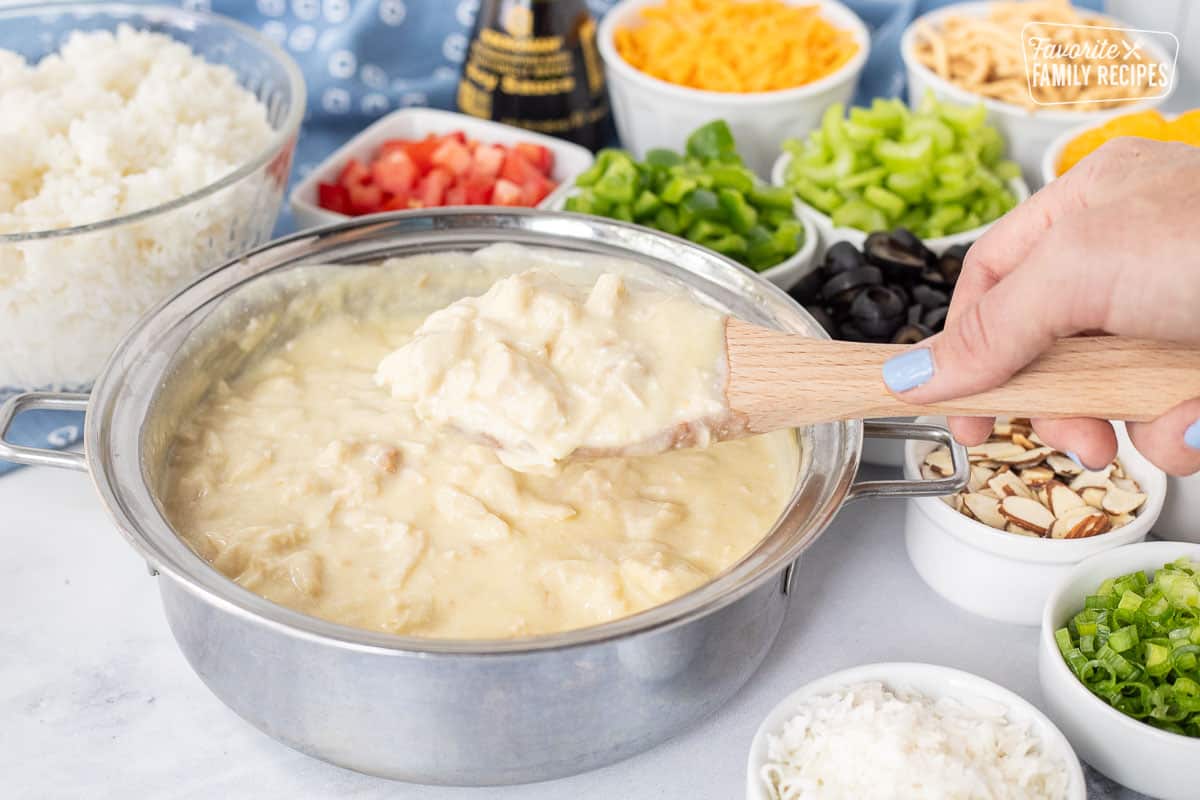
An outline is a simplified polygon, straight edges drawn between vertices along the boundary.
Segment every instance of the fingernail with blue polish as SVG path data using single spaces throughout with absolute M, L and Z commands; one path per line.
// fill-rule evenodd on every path
M 1185 444 L 1191 449 L 1200 450 L 1200 419 L 1186 429 L 1184 435 Z
M 905 392 L 925 384 L 934 375 L 934 366 L 931 352 L 927 347 L 906 352 L 891 358 L 883 366 L 883 378 L 888 388 L 897 393 Z
M 1073 452 L 1069 451 L 1065 453 L 1074 463 L 1082 468 L 1086 468 L 1078 456 Z

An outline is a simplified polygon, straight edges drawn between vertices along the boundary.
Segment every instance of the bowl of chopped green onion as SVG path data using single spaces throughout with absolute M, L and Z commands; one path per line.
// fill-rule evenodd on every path
M 786 290 L 814 268 L 819 238 L 813 222 L 798 214 L 791 191 L 762 181 L 741 161 L 729 126 L 718 119 L 697 129 L 688 137 L 685 152 L 652 148 L 641 161 L 622 149 L 601 150 L 592 166 L 577 177 L 574 188 L 561 202 L 558 209 L 632 222 L 700 244 L 753 270 Z
M 1039 649 L 1039 675 L 1048 714 L 1065 733 L 1083 759 L 1114 780 L 1134 790 L 1166 800 L 1195 799 L 1200 793 L 1200 658 L 1200 545 L 1170 542 L 1145 542 L 1101 553 L 1077 565 L 1051 594 L 1044 608 Z
M 938 102 L 928 96 L 914 112 L 898 100 L 876 99 L 870 107 L 852 107 L 848 113 L 839 103 L 828 107 L 820 127 L 802 140 L 789 139 L 772 170 L 772 184 L 795 191 L 798 213 L 814 222 L 826 247 L 837 241 L 848 241 L 860 247 L 869 231 L 905 227 L 920 237 L 938 255 L 954 245 L 972 243 L 996 220 L 1030 195 L 1017 164 L 1004 158 L 1005 141 L 988 122 L 983 105 L 968 107 Z

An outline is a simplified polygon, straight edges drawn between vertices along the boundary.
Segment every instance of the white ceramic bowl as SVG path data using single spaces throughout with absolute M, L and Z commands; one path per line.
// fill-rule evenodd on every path
M 819 231 L 822 244 L 819 258 L 834 243 L 848 241 L 861 249 L 869 233 L 854 228 L 836 227 L 829 216 L 797 198 L 795 202 L 798 216 L 811 220 Z M 996 220 L 973 229 L 952 235 L 922 240 L 929 249 L 939 255 L 954 245 L 968 244 L 979 238 Z M 792 159 L 791 153 L 783 152 L 776 160 L 771 170 L 771 183 L 777 186 L 786 186 L 786 170 Z M 1030 192 L 1027 183 L 1021 177 L 1008 181 L 1008 188 L 1013 192 L 1018 204 L 1029 198 Z
M 760 275 L 786 291 L 796 284 L 802 278 L 815 269 L 818 263 L 817 254 L 820 249 L 820 236 L 813 222 L 800 214 L 796 216 L 804 228 L 804 243 L 797 253 L 782 262 L 759 273 Z M 567 199 L 573 193 L 573 187 L 567 187 L 567 191 L 557 191 L 541 206 L 550 210 L 563 210 Z
M 1200 473 L 1186 477 L 1167 476 L 1168 490 L 1162 512 L 1154 528 L 1157 536 L 1171 541 L 1200 543 Z
M 318 203 L 318 183 L 334 183 L 346 163 L 353 157 L 367 163 L 387 139 L 420 139 L 429 134 L 444 134 L 461 129 L 468 137 L 487 143 L 511 144 L 524 141 L 546 146 L 554 153 L 555 163 L 551 177 L 560 186 L 539 204 L 540 209 L 552 207 L 559 197 L 570 189 L 576 177 L 593 163 L 594 157 L 587 149 L 560 139 L 459 113 L 427 108 L 412 108 L 395 111 L 377 120 L 324 160 L 297 184 L 290 196 L 290 203 L 298 230 L 347 220 L 349 216 L 322 208 Z
M 1086 800 L 1086 787 L 1080 763 L 1066 738 L 1044 714 L 1017 694 L 974 674 L 946 667 L 920 663 L 879 663 L 850 668 L 813 681 L 787 697 L 770 712 L 757 731 L 751 746 L 747 768 L 747 800 L 770 800 L 760 776 L 761 769 L 767 758 L 767 735 L 779 732 L 802 700 L 865 682 L 878 681 L 893 689 L 905 688 L 935 698 L 951 697 L 969 706 L 972 702 L 997 703 L 1006 708 L 1008 720 L 1030 725 L 1035 734 L 1044 742 L 1048 752 L 1062 759 L 1068 772 L 1068 792 L 1064 800 Z M 885 787 L 880 787 L 879 797 L 889 796 Z
M 1054 640 L 1054 632 L 1083 607 L 1086 595 L 1093 593 L 1104 579 L 1140 570 L 1153 570 L 1183 555 L 1200 560 L 1199 545 L 1164 542 L 1147 542 L 1104 552 L 1079 564 L 1064 576 L 1046 601 L 1043 615 L 1038 658 L 1039 675 L 1046 711 L 1072 742 L 1082 759 L 1112 779 L 1136 791 L 1165 800 L 1194 800 L 1200 793 L 1196 770 L 1200 764 L 1200 739 L 1162 731 L 1119 712 L 1094 695 L 1080 683 L 1064 661 Z
M 1040 168 L 1042 184 L 1048 184 L 1057 177 L 1057 166 L 1064 148 L 1078 136 L 1102 125 L 1104 121 L 1090 122 L 1065 130 L 1050 143 L 1043 154 Z M 1166 119 L 1172 120 L 1179 115 L 1164 115 Z M 1127 111 L 1114 116 L 1123 116 L 1133 111 Z
M 823 16 L 837 27 L 851 31 L 860 49 L 847 63 L 830 75 L 806 85 L 784 90 L 747 94 L 706 91 L 671 84 L 652 77 L 634 68 L 618 54 L 614 42 L 615 30 L 636 24 L 642 7 L 660 5 L 663 0 L 624 0 L 607 13 L 598 28 L 598 46 L 605 64 L 610 99 L 618 132 L 624 146 L 641 159 L 649 149 L 660 147 L 682 150 L 688 133 L 714 119 L 727 120 L 747 165 L 764 177 L 784 137 L 804 133 L 816 126 L 825 108 L 832 103 L 850 101 L 856 89 L 858 77 L 866 61 L 870 47 L 868 29 L 854 12 L 835 0 L 787 0 L 799 5 L 820 4 Z
M 909 25 L 901 37 L 900 52 L 906 69 L 909 101 L 915 107 L 929 90 L 938 99 L 967 104 L 983 103 L 987 110 L 989 119 L 1004 136 L 1009 146 L 1009 156 L 1019 164 L 1029 185 L 1038 189 L 1041 176 L 1041 161 L 1046 147 L 1065 130 L 1084 124 L 1095 124 L 1113 116 L 1162 104 L 1167 96 L 1105 108 L 1099 104 L 1096 110 L 1066 110 L 1062 107 L 1046 106 L 1033 109 L 980 96 L 948 82 L 920 63 L 915 56 L 916 31 L 922 22 L 937 28 L 944 17 L 953 15 L 986 16 L 990 2 L 966 2 L 943 7 L 922 16 Z M 1152 40 L 1140 39 L 1144 50 L 1160 63 L 1169 61 L 1167 54 Z
M 947 600 L 975 614 L 1005 622 L 1034 626 L 1040 623 L 1045 600 L 1076 564 L 1095 554 L 1144 539 L 1158 519 L 1167 489 L 1165 475 L 1134 449 L 1122 425 L 1117 425 L 1119 456 L 1127 473 L 1139 483 L 1149 497 L 1134 521 L 1114 531 L 1085 539 L 1061 540 L 1026 537 L 998 530 L 966 517 L 937 498 L 916 498 L 908 500 L 905 524 L 906 547 L 914 568 L 927 584 Z M 934 444 L 911 441 L 906 445 L 904 470 L 906 478 L 920 478 L 920 465 Z M 928 417 L 918 421 L 944 425 L 944 418 Z

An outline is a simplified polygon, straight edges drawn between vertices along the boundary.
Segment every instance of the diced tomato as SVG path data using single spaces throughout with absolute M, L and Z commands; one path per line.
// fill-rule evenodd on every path
M 522 191 L 520 185 L 506 179 L 502 178 L 495 184 L 492 201 L 496 206 L 518 206 L 523 205 Z
M 348 189 L 352 186 L 365 184 L 370 181 L 370 172 L 366 166 L 356 159 L 351 159 L 345 166 L 340 173 L 338 177 L 337 182 Z
M 381 210 L 383 199 L 383 190 L 378 186 L 371 184 L 353 184 L 346 187 L 349 193 L 351 213 L 356 215 L 375 213 Z
M 413 140 L 401 139 L 388 139 L 381 144 L 379 150 L 379 155 L 381 156 L 396 150 L 405 151 L 413 144 Z
M 437 166 L 422 179 L 415 192 L 416 196 L 425 207 L 434 207 L 442 205 L 445 199 L 446 190 L 452 182 L 453 177 L 449 171 Z
M 452 139 L 457 141 L 461 144 L 467 144 L 468 140 L 464 131 L 460 130 L 456 130 L 442 136 L 443 140 L 448 139 Z
M 485 175 L 469 174 L 465 181 L 465 203 L 469 205 L 487 205 L 492 202 L 493 190 L 495 182 L 494 178 Z
M 472 156 L 465 144 L 453 138 L 445 138 L 431 156 L 431 160 L 434 165 L 445 168 L 455 175 L 460 175 L 466 172 L 472 163 Z
M 337 184 L 318 183 L 318 205 L 327 210 L 342 214 L 351 214 L 350 194 L 344 186 Z
M 459 206 L 467 204 L 467 193 L 465 185 L 460 183 L 456 183 L 447 190 L 445 196 L 445 205 L 450 206 Z
M 502 178 L 519 185 L 525 184 L 529 180 L 540 176 L 543 174 L 520 152 L 514 149 L 507 153 L 499 175 Z
M 494 178 L 501 170 L 505 157 L 505 151 L 503 147 L 495 145 L 481 145 L 473 152 L 473 161 L 471 167 L 471 172 L 476 175 L 486 176 Z
M 556 187 L 556 184 L 543 176 L 528 179 L 521 187 L 523 204 L 531 207 L 535 206 L 548 196 Z
M 375 184 L 381 187 L 385 192 L 394 193 L 409 193 L 419 178 L 417 168 L 411 157 L 403 150 L 393 149 L 383 153 L 375 159 L 371 166 L 371 175 Z
M 550 149 L 544 146 L 528 142 L 519 142 L 513 146 L 513 150 L 520 153 L 524 158 L 544 175 L 549 176 L 553 169 L 554 163 L 554 154 Z
M 414 162 L 423 176 L 433 168 L 432 155 L 441 144 L 442 139 L 431 134 L 422 140 L 410 143 L 405 150 Z
M 387 196 L 382 206 L 381 210 L 386 211 L 407 210 L 410 206 L 410 197 L 407 192 L 402 192 Z

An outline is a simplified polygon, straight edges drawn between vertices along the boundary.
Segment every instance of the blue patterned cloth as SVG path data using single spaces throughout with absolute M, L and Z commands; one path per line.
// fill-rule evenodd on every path
M 296 152 L 293 181 L 304 176 L 337 147 L 376 118 L 396 109 L 412 106 L 452 107 L 457 79 L 479 0 L 179 0 L 179 6 L 229 15 L 250 24 L 283 46 L 303 68 L 309 92 L 309 107 Z M 896 96 L 904 91 L 904 74 L 898 51 L 900 34 L 914 16 L 949 0 L 843 0 L 863 17 L 872 30 L 872 52 L 860 83 L 859 102 L 878 96 Z M 62 448 L 78 440 L 82 424 L 82 415 L 32 411 L 20 417 L 8 438 L 18 443 Z M 587 0 L 593 14 L 601 16 L 618 0 Z M 281 235 L 293 230 L 289 211 L 285 208 L 275 232 Z M 0 475 L 15 467 L 0 460 Z

